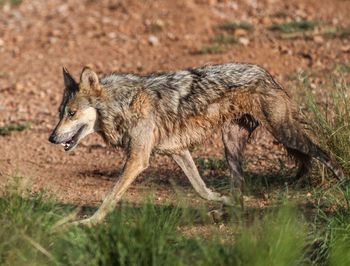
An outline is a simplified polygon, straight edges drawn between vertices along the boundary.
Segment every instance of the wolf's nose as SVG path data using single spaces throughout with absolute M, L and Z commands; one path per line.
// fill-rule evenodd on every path
M 56 137 L 52 134 L 51 134 L 48 140 L 52 143 L 56 143 L 55 138 Z

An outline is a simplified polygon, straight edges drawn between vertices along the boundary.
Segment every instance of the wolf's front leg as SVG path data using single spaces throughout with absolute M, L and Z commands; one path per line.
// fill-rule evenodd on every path
M 114 185 L 112 189 L 104 200 L 102 204 L 98 210 L 89 218 L 78 221 L 72 223 L 75 224 L 85 224 L 89 226 L 95 225 L 101 222 L 105 217 L 109 213 L 114 209 L 121 198 L 130 185 L 141 172 L 148 167 L 148 164 L 150 153 L 147 154 L 144 152 L 141 153 L 135 152 L 129 156 L 125 165 L 124 170 L 119 179 Z
M 94 215 L 89 218 L 78 221 L 72 223 L 75 224 L 85 224 L 89 226 L 95 225 L 101 222 L 105 218 L 107 214 L 113 211 L 117 204 L 120 200 L 124 193 L 135 179 L 143 170 L 147 168 L 149 162 L 145 162 L 144 158 L 137 158 L 135 159 L 129 159 L 126 164 L 123 172 L 118 181 L 114 185 L 111 191 L 110 191 L 100 207 L 94 214 Z
M 147 133 L 145 133 L 142 139 L 139 138 L 134 141 L 131 141 L 128 157 L 122 173 L 118 181 L 114 185 L 112 189 L 104 200 L 100 208 L 96 211 L 92 217 L 78 221 L 72 223 L 75 224 L 85 224 L 89 226 L 95 225 L 101 222 L 105 217 L 109 213 L 114 209 L 124 193 L 139 174 L 149 166 L 149 160 L 150 156 L 153 145 L 152 136 L 149 138 L 147 138 Z

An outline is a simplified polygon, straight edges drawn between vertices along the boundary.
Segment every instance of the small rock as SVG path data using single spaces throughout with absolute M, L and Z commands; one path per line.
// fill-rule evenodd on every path
M 249 40 L 249 39 L 242 37 L 238 39 L 238 42 L 246 46 L 248 45 L 250 41 Z
M 159 44 L 159 40 L 156 36 L 152 35 L 151 35 L 148 40 L 149 43 L 153 46 L 158 45 Z
M 3 46 L 5 44 L 4 40 L 0 39 L 0 46 Z
M 169 32 L 167 34 L 167 38 L 173 41 L 178 40 L 178 39 L 173 33 Z
M 319 43 L 323 43 L 324 42 L 324 38 L 322 37 L 323 36 L 317 35 L 313 37 L 314 42 Z
M 106 24 L 111 22 L 111 19 L 108 17 L 104 17 L 102 20 L 102 22 Z
M 247 31 L 247 30 L 239 28 L 240 29 L 236 29 L 234 33 L 235 36 L 237 37 L 246 36 L 248 32 Z
M 56 37 L 51 37 L 49 40 L 51 44 L 52 42 L 52 44 L 57 42 L 58 39 Z
M 261 21 L 262 24 L 267 25 L 272 23 L 270 18 L 267 16 L 266 16 L 262 18 Z
M 61 35 L 61 31 L 56 29 L 54 30 L 53 30 L 51 34 L 53 35 L 51 36 L 58 37 Z
M 109 34 L 108 32 L 108 37 L 111 39 L 115 39 L 117 36 L 118 35 L 114 32 L 110 32 Z
M 121 40 L 126 41 L 128 40 L 128 36 L 124 34 L 118 34 L 118 38 Z
M 342 52 L 346 52 L 346 53 L 350 51 L 350 45 L 345 45 L 341 47 Z
M 165 24 L 163 20 L 159 19 L 157 19 L 154 24 L 159 27 L 162 28 L 166 25 Z
M 5 4 L 3 7 L 3 12 L 6 13 L 10 11 L 11 10 L 11 6 L 9 4 Z
M 23 85 L 19 83 L 15 83 L 14 86 L 14 90 L 17 91 L 22 91 L 23 89 Z

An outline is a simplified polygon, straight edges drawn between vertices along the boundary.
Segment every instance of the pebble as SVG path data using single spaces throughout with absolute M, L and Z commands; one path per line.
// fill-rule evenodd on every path
M 314 42 L 319 43 L 323 43 L 324 42 L 324 38 L 322 37 L 323 36 L 317 35 L 313 37 Z
M 349 52 L 350 50 L 350 45 L 345 45 L 341 47 L 342 52 Z
M 151 35 L 148 40 L 149 43 L 153 46 L 158 45 L 159 44 L 159 40 L 156 36 L 152 35 Z
M 238 39 L 239 43 L 240 43 L 246 46 L 248 45 L 250 41 L 249 40 L 249 39 L 242 37 Z
M 117 34 L 114 32 L 110 32 L 109 34 L 108 32 L 108 37 L 112 39 L 113 39 L 117 37 Z
M 240 29 L 236 29 L 234 33 L 235 36 L 237 37 L 246 36 L 248 32 L 246 31 L 248 30 L 242 29 L 238 28 Z

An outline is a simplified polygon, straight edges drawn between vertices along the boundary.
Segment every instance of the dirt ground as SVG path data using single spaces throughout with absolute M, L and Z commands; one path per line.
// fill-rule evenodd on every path
M 64 152 L 63 147 L 48 143 L 48 137 L 58 118 L 57 108 L 61 100 L 63 90 L 62 67 L 66 66 L 77 79 L 83 66 L 89 65 L 101 75 L 112 72 L 127 72 L 142 73 L 172 71 L 185 68 L 191 68 L 208 64 L 231 62 L 249 62 L 263 66 L 295 96 L 296 91 L 288 77 L 303 70 L 328 71 L 336 64 L 349 64 L 350 54 L 350 38 L 345 34 L 333 32 L 338 29 L 349 28 L 350 1 L 340 0 L 286 0 L 239 0 L 235 1 L 217 0 L 140 1 L 132 0 L 70 0 L 66 1 L 52 0 L 47 1 L 24 0 L 18 5 L 0 4 L 0 126 L 29 120 L 32 124 L 30 129 L 7 136 L 0 136 L 0 188 L 4 188 L 7 181 L 17 176 L 29 183 L 34 192 L 45 188 L 63 202 L 79 204 L 99 204 L 117 178 L 125 159 L 122 151 L 107 147 L 98 135 L 90 135 L 72 152 Z M 167 156 L 153 155 L 149 169 L 142 174 L 127 192 L 126 199 L 135 203 L 141 196 L 144 188 L 154 189 L 157 200 L 162 201 L 174 196 L 176 191 L 169 181 L 171 179 L 182 188 L 193 201 L 198 200 L 182 172 Z M 269 163 L 282 161 L 289 166 L 294 166 L 287 159 L 284 149 L 261 129 L 247 147 L 248 171 L 259 172 L 269 171 Z M 319 21 L 311 35 L 304 37 L 282 36 L 272 29 L 274 25 L 297 20 Z M 194 158 L 214 156 L 221 158 L 223 153 L 219 133 L 193 152 Z M 251 28 L 227 31 L 219 28 L 227 22 L 248 24 Z M 233 44 L 218 40 L 214 47 L 213 40 L 219 33 L 236 38 Z M 325 83 L 321 78 L 315 86 Z

